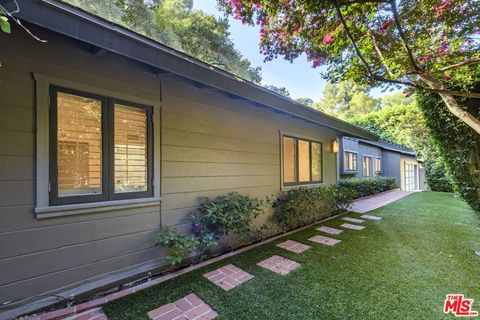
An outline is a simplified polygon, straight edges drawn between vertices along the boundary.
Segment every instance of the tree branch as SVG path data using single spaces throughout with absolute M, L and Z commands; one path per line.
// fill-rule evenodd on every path
M 414 70 L 418 72 L 419 72 L 423 71 L 421 67 L 417 64 L 412 52 L 412 51 L 407 42 L 406 37 L 402 28 L 400 24 L 398 9 L 396 4 L 396 0 L 390 0 L 390 4 L 392 11 L 394 19 L 395 24 L 399 33 L 399 35 L 403 43 L 405 49 L 409 58 L 410 63 Z
M 385 69 L 390 77 L 393 77 L 393 75 L 385 60 L 381 49 L 378 43 L 375 33 L 371 30 L 369 30 L 374 46 L 376 52 L 379 57 L 380 62 L 384 65 Z
M 448 94 L 454 96 L 458 96 L 470 98 L 474 98 L 479 99 L 480 97 L 480 93 L 474 92 L 466 92 L 452 91 L 444 89 L 440 89 L 425 87 L 411 82 L 407 82 L 399 80 L 390 79 L 375 75 L 368 77 L 377 81 L 412 87 L 421 91 L 424 91 L 442 94 Z
M 388 3 L 388 0 L 354 0 L 348 1 L 348 0 L 346 1 L 342 1 L 338 2 L 338 5 L 341 6 L 347 6 L 353 4 L 359 4 L 376 3 Z
M 447 72 L 446 71 L 458 68 L 464 66 L 480 63 L 480 58 L 476 58 L 478 59 L 471 59 L 455 64 L 445 67 L 432 71 L 426 73 L 432 74 L 437 73 Z
M 340 6 L 338 0 L 332 0 L 336 9 L 337 14 L 343 26 L 344 27 L 348 37 L 352 43 L 357 54 L 364 65 L 368 75 L 373 76 L 373 73 L 370 68 L 367 62 L 360 51 L 353 37 L 348 28 L 345 20 L 342 13 L 341 12 Z

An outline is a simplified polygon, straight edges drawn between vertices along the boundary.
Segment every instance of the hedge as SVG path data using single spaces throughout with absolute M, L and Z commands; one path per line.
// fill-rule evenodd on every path
M 361 179 L 351 178 L 347 179 L 343 179 L 339 181 L 339 186 L 342 188 L 348 188 L 355 191 L 355 198 L 359 198 L 368 196 L 383 192 L 397 188 L 397 184 L 395 178 L 391 177 L 376 177 L 374 178 Z

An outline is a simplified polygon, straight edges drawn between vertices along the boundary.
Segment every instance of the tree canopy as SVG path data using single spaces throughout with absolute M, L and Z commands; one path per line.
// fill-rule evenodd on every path
M 368 93 L 368 89 L 366 86 L 357 84 L 351 80 L 345 80 L 336 84 L 328 83 L 323 90 L 321 100 L 313 105 L 313 107 L 326 113 L 342 119 L 346 119 L 372 112 L 377 109 L 377 100 L 371 97 Z
M 328 67 L 323 76 L 333 82 L 348 79 L 371 86 L 392 85 L 396 86 L 403 85 L 415 90 L 438 93 L 450 111 L 480 134 L 480 120 L 463 108 L 458 101 L 459 96 L 480 97 L 480 93 L 473 90 L 473 86 L 478 79 L 471 76 L 471 68 L 479 68 L 480 57 L 478 35 L 480 31 L 480 0 L 400 0 L 217 0 L 227 13 L 247 24 L 256 24 L 260 25 L 261 49 L 267 61 L 280 56 L 291 61 L 304 53 L 315 68 L 323 64 Z
M 193 0 L 63 0 L 87 11 L 124 26 L 201 60 L 205 62 L 230 72 L 255 83 L 261 83 L 261 68 L 253 67 L 248 59 L 243 58 L 240 52 L 236 50 L 233 43 L 229 37 L 229 24 L 226 18 L 218 19 L 200 10 L 193 10 Z

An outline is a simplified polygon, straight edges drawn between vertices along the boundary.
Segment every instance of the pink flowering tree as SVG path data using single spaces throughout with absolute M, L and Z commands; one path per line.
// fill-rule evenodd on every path
M 406 86 L 405 93 L 410 94 L 416 90 L 435 92 L 439 94 L 451 112 L 480 134 L 480 120 L 459 105 L 459 97 L 480 98 L 480 94 L 472 89 L 480 80 L 476 75 L 480 75 L 480 0 L 289 0 L 217 0 L 224 10 L 245 24 L 260 25 L 261 49 L 267 60 L 281 56 L 290 61 L 305 53 L 314 68 L 323 64 L 328 67 L 323 76 L 333 82 L 345 79 L 352 79 L 360 83 L 372 86 Z

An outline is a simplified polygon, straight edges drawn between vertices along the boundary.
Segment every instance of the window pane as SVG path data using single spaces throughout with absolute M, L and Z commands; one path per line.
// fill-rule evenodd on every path
M 296 159 L 295 150 L 295 140 L 291 138 L 283 137 L 283 178 L 285 183 L 294 182 L 296 181 L 295 172 L 295 157 Z
M 298 170 L 299 174 L 299 181 L 302 182 L 310 181 L 310 156 L 309 147 L 310 143 L 307 141 L 302 140 L 298 140 L 299 166 Z
M 148 162 L 147 149 L 147 114 L 146 110 L 117 104 L 114 105 L 114 158 L 115 184 L 114 188 L 115 192 L 135 192 L 147 190 L 147 167 Z
M 102 130 L 101 126 L 102 120 L 102 102 L 99 100 L 58 92 L 57 97 L 57 140 L 58 196 L 98 194 L 102 193 Z
M 352 154 L 352 167 L 355 172 L 357 169 L 357 154 L 353 153 Z
M 376 159 L 376 170 L 377 172 L 381 172 L 381 159 L 377 158 Z
M 311 144 L 312 156 L 312 181 L 321 181 L 322 177 L 322 171 L 321 173 L 322 167 L 322 162 L 321 164 L 322 159 L 322 155 L 321 144 L 312 142 Z

